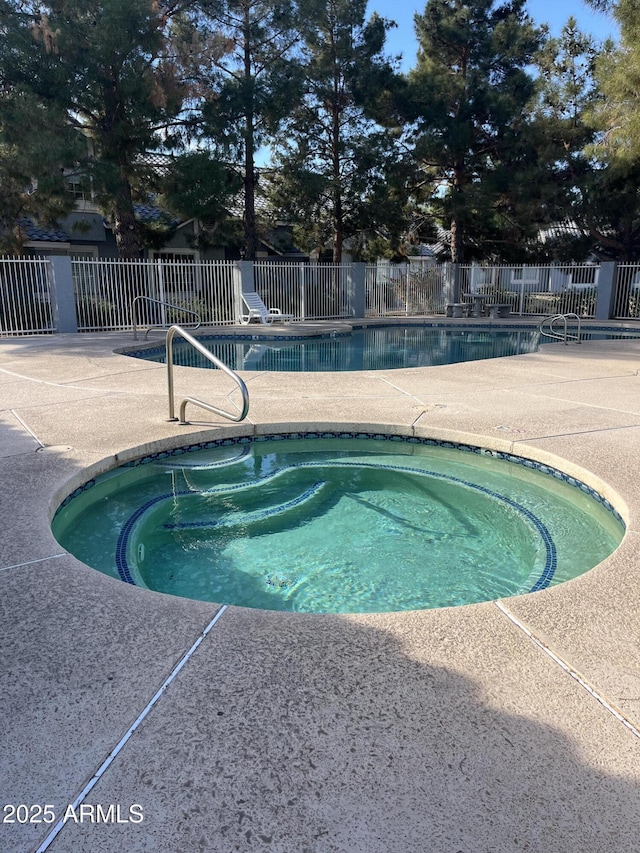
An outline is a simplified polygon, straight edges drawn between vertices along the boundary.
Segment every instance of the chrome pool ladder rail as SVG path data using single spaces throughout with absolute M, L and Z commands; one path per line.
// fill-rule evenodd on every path
M 246 385 L 239 375 L 218 358 L 200 342 L 179 325 L 173 324 L 167 332 L 166 341 L 166 355 L 169 407 L 169 421 L 179 420 L 179 424 L 186 424 L 185 416 L 186 404 L 190 403 L 234 422 L 240 422 L 247 416 L 249 408 L 249 395 Z M 184 340 L 192 346 L 205 358 L 232 378 L 241 391 L 242 399 L 242 408 L 239 414 L 228 412 L 190 396 L 184 398 L 181 402 L 179 412 L 179 419 L 175 417 L 173 369 L 173 337 L 178 333 Z
M 137 333 L 138 329 L 137 314 L 138 304 L 143 301 L 161 306 L 164 308 L 170 308 L 181 311 L 186 314 L 192 315 L 196 318 L 195 325 L 190 322 L 187 324 L 194 330 L 200 327 L 201 323 L 201 318 L 198 312 L 166 301 L 157 299 L 143 295 L 139 295 L 132 300 L 131 307 L 131 316 L 134 340 L 137 340 Z M 145 332 L 144 339 L 147 340 L 149 332 L 153 329 L 160 329 L 164 330 L 168 328 L 168 323 L 151 324 Z
M 541 335 L 557 340 L 563 341 L 566 346 L 570 340 L 581 344 L 581 321 L 580 316 L 573 312 L 564 314 L 557 314 L 544 318 L 539 325 L 539 331 Z M 574 333 L 569 332 L 567 321 L 569 318 L 577 320 L 577 331 Z M 560 321 L 563 323 L 563 330 L 562 334 L 555 329 L 555 323 Z M 549 329 L 544 329 L 547 324 Z

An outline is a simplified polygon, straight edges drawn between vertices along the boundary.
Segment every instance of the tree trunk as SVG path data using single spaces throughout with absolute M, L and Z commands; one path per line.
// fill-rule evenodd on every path
M 120 183 L 112 210 L 113 222 L 113 231 L 120 260 L 134 260 L 140 257 L 142 246 L 138 226 L 134 217 L 132 196 L 130 182 L 121 172 Z M 125 304 L 120 307 L 123 321 L 128 320 L 131 316 L 133 301 L 138 296 L 148 295 L 145 277 L 131 270 L 129 274 L 124 275 L 123 286 L 123 291 L 125 295 Z
M 131 188 L 129 182 L 125 176 L 121 176 L 120 183 L 113 210 L 113 230 L 119 257 L 125 259 L 138 258 L 142 249 L 139 231 L 134 215 Z
M 333 248 L 333 263 L 338 264 L 342 263 L 343 241 L 342 214 L 342 201 L 340 192 L 338 189 L 334 195 L 334 225 Z
M 343 240 L 344 236 L 342 198 L 340 145 L 341 141 L 340 129 L 341 112 L 341 77 L 338 69 L 334 73 L 333 107 L 332 124 L 332 171 L 333 193 L 333 219 L 334 225 L 333 248 L 333 262 L 337 264 L 342 263 Z
M 245 259 L 255 261 L 258 247 L 257 226 L 255 207 L 255 182 L 253 150 L 253 146 L 245 145 L 245 172 L 244 181 L 245 203 L 244 207 Z
M 462 223 L 458 217 L 453 217 L 451 223 L 451 259 L 452 263 L 464 263 L 464 232 Z
M 258 246 L 257 226 L 255 208 L 255 158 L 253 92 L 253 87 L 248 85 L 253 83 L 252 76 L 251 49 L 250 14 L 249 3 L 244 8 L 243 36 L 244 42 L 244 80 L 249 93 L 246 105 L 244 141 L 245 154 L 244 175 L 244 221 L 245 243 L 245 259 L 253 262 L 256 258 Z
M 125 259 L 138 258 L 142 247 L 139 230 L 134 216 L 132 193 L 128 170 L 131 166 L 123 149 L 116 143 L 121 136 L 124 111 L 113 68 L 107 67 L 103 69 L 104 77 L 104 115 L 100 124 L 102 154 L 104 160 L 118 170 L 118 186 L 111 208 L 113 220 L 113 230 L 119 257 Z
M 451 223 L 451 259 L 453 263 L 464 263 L 464 237 L 465 239 L 463 218 L 460 214 L 460 210 L 465 210 L 464 203 L 464 187 L 467 182 L 466 172 L 464 164 L 459 161 L 454 165 L 453 176 L 453 185 L 452 187 L 454 208 Z

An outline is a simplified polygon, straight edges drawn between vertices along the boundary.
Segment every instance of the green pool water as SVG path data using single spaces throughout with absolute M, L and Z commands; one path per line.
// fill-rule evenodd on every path
M 103 475 L 64 503 L 53 520 L 53 531 L 62 546 L 86 563 L 118 579 L 172 595 L 266 609 L 333 613 L 395 611 L 469 604 L 538 590 L 571 579 L 598 564 L 617 547 L 625 530 L 616 512 L 589 490 L 564 475 L 547 473 L 526 460 L 511 461 L 454 447 L 360 436 L 317 438 L 287 437 L 163 454 Z

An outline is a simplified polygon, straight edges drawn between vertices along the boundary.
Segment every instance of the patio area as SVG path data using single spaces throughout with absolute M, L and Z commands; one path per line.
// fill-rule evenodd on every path
M 3 822 L 0 827 L 2 853 L 192 853 L 266 850 L 275 853 L 617 853 L 636 850 L 640 829 L 640 339 L 547 345 L 537 353 L 445 366 L 349 373 L 242 373 L 252 401 L 247 421 L 236 426 L 191 407 L 187 427 L 167 422 L 166 367 L 115 352 L 133 345 L 131 333 L 103 332 L 0 339 L 0 449 L 2 532 L 0 543 L 0 616 Z M 457 608 L 368 615 L 312 615 L 253 610 L 179 599 L 124 584 L 83 565 L 60 548 L 49 527 L 58 503 L 91 474 L 153 450 L 218 437 L 300 429 L 301 424 L 385 430 L 475 444 L 548 462 L 602 490 L 627 520 L 627 533 L 619 549 L 595 569 L 566 584 L 529 595 Z M 175 389 L 227 409 L 237 396 L 229 379 L 218 371 L 176 367 Z M 10 806 L 49 806 L 47 813 L 12 811 Z

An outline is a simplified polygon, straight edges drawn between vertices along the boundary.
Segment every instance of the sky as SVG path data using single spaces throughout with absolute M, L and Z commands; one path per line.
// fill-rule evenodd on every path
M 574 17 L 582 30 L 592 35 L 596 40 L 601 41 L 608 37 L 616 37 L 617 29 L 614 20 L 609 16 L 596 12 L 582 0 L 528 0 L 527 5 L 529 13 L 537 24 L 548 23 L 552 35 L 559 35 L 562 28 L 570 16 Z M 403 54 L 402 70 L 406 71 L 414 65 L 417 48 L 413 26 L 413 19 L 415 12 L 423 13 L 427 0 L 369 0 L 367 8 L 367 17 L 375 11 L 383 17 L 396 21 L 398 27 L 388 32 L 386 46 L 390 55 Z

